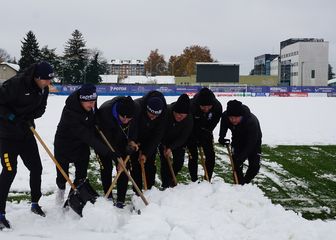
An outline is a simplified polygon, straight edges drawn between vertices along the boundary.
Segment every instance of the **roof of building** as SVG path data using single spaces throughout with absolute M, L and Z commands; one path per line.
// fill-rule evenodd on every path
M 121 83 L 130 84 L 175 84 L 175 77 L 173 76 L 128 76 L 128 77 L 122 80 L 121 79 Z
M 102 81 L 101 83 L 118 83 L 118 75 L 98 75 L 101 77 Z
M 140 65 L 138 64 L 143 65 L 144 63 L 144 61 L 140 60 L 124 60 L 116 59 L 112 59 L 111 62 L 111 64 L 120 65 L 126 65 L 130 64 L 135 65 Z
M 17 64 L 10 63 L 6 62 L 1 62 L 0 65 L 6 65 L 10 67 L 14 70 L 18 72 L 20 70 L 20 66 Z

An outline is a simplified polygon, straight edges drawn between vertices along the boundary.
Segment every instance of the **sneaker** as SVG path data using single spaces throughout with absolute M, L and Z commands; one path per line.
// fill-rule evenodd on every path
M 38 204 L 39 203 L 32 203 L 31 207 L 31 211 L 34 213 L 43 217 L 47 216 L 46 215 Z
M 12 228 L 11 227 L 8 220 L 6 219 L 4 214 L 0 214 L 0 231 L 6 228 L 8 229 Z
M 118 208 L 123 209 L 125 205 L 123 202 L 117 202 L 113 205 Z
M 55 201 L 57 205 L 61 206 L 64 202 L 65 189 L 58 189 L 56 192 Z

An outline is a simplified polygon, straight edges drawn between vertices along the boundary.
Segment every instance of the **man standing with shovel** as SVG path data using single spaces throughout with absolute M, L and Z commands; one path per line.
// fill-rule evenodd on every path
M 167 106 L 166 122 L 165 133 L 163 138 L 159 147 L 161 164 L 161 171 L 162 188 L 174 187 L 177 183 L 176 178 L 177 173 L 182 169 L 184 161 L 185 151 L 185 146 L 193 127 L 193 120 L 192 116 L 190 112 L 190 100 L 187 94 L 182 94 L 177 101 Z
M 124 159 L 125 159 L 138 150 L 138 146 L 134 141 L 135 133 L 136 129 L 131 127 L 135 123 L 133 119 L 135 110 L 135 104 L 133 100 L 130 96 L 126 97 L 118 96 L 105 102 L 101 105 L 98 111 L 99 121 L 99 127 L 108 141 L 114 149 Z M 108 199 L 112 200 L 112 191 L 110 190 L 112 179 L 112 175 L 113 163 L 110 158 L 104 156 L 100 156 L 101 164 L 101 179 L 105 195 Z M 117 159 L 115 159 L 115 164 L 118 172 L 121 172 L 117 182 L 117 198 L 115 204 L 116 207 L 120 208 L 124 207 L 125 200 L 128 184 L 128 177 L 121 167 L 118 163 Z M 129 166 L 129 163 L 125 163 L 124 166 Z
M 205 169 L 205 176 L 206 180 L 211 181 L 212 175 L 214 169 L 215 161 L 215 155 L 213 139 L 213 131 L 218 123 L 220 119 L 222 112 L 222 107 L 221 103 L 217 100 L 213 92 L 209 88 L 204 87 L 195 95 L 191 101 L 191 106 L 193 117 L 194 123 L 192 133 L 188 141 L 189 157 L 189 161 L 188 166 L 190 175 L 193 182 L 197 181 L 198 177 L 197 175 L 198 171 L 198 146 L 200 149 L 201 157 Z
M 2 171 L 0 177 L 0 230 L 11 227 L 5 216 L 5 212 L 6 202 L 10 187 L 15 177 L 17 170 L 17 159 L 19 155 L 23 162 L 30 172 L 30 177 L 31 199 L 32 203 L 31 210 L 34 213 L 44 217 L 45 214 L 38 203 L 41 196 L 41 182 L 42 166 L 36 141 L 29 127 L 34 124 L 34 119 L 41 117 L 44 113 L 46 108 L 49 91 L 49 86 L 54 75 L 53 69 L 49 63 L 45 62 L 41 62 L 32 65 L 23 72 L 4 82 L 0 89 L 0 148 Z
M 261 144 L 262 134 L 259 122 L 257 118 L 250 110 L 247 106 L 236 100 L 232 100 L 227 103 L 227 109 L 223 113 L 221 119 L 219 143 L 226 146 L 229 144 L 229 140 L 225 138 L 228 129 L 230 129 L 232 133 L 232 139 L 233 155 L 232 157 L 234 165 L 234 170 L 236 173 L 238 179 L 238 183 L 242 185 L 249 183 L 257 174 L 259 172 L 260 166 Z M 243 164 L 247 158 L 248 162 L 248 166 L 245 176 L 243 173 Z
M 78 189 L 80 185 L 85 187 L 84 191 L 89 193 L 93 195 L 84 197 L 93 200 L 96 194 L 86 180 L 88 167 L 90 156 L 90 146 L 99 154 L 111 160 L 119 157 L 116 153 L 112 152 L 108 147 L 101 139 L 97 133 L 95 128 L 96 122 L 97 98 L 96 87 L 91 84 L 84 84 L 81 88 L 72 93 L 66 100 L 62 113 L 60 121 L 55 135 L 54 148 L 55 157 L 64 171 L 68 176 L 69 170 L 69 164 L 74 163 L 76 170 L 74 184 Z M 57 167 L 57 175 L 56 182 L 59 189 L 56 194 L 56 201 L 59 203 L 63 202 L 66 180 Z M 86 202 L 82 203 L 80 198 L 78 199 L 80 206 L 71 206 L 71 197 L 74 191 L 71 189 L 68 200 L 70 201 L 70 206 L 81 216 L 81 209 Z

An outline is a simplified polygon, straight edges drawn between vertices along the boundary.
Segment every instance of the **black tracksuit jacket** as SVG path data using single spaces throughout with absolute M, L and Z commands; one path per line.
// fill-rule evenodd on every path
M 28 126 L 27 122 L 34 125 L 34 119 L 40 118 L 44 113 L 46 108 L 49 91 L 49 87 L 45 87 L 43 90 L 38 87 L 34 80 L 34 75 L 36 64 L 32 64 L 26 71 L 11 78 L 4 82 L 0 89 L 0 138 L 23 139 L 28 134 L 32 134 Z M 7 116 L 14 113 L 15 117 L 13 122 L 8 121 Z
M 228 129 L 230 129 L 232 133 L 232 146 L 234 150 L 234 157 L 237 163 L 241 163 L 245 161 L 251 154 L 261 153 L 261 148 L 262 134 L 259 122 L 256 116 L 252 114 L 249 108 L 245 105 L 243 105 L 243 113 L 242 120 L 240 124 L 235 126 L 231 124 L 225 111 L 222 115 L 220 130 L 220 138 L 225 138 Z
M 96 108 L 92 111 L 88 112 L 84 110 L 81 106 L 79 99 L 79 90 L 75 90 L 66 100 L 66 102 L 62 112 L 61 118 L 56 130 L 54 145 L 55 149 L 54 150 L 56 155 L 66 156 L 67 159 L 72 160 L 77 160 L 81 156 L 90 154 L 90 146 L 98 153 L 105 156 L 110 152 L 110 150 L 107 145 L 103 142 L 97 133 L 95 126 L 96 123 L 95 118 L 95 114 Z

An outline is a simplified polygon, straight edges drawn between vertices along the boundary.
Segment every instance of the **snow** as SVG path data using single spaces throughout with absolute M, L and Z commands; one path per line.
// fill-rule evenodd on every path
M 118 75 L 98 75 L 101 77 L 102 81 L 101 83 L 118 83 Z
M 121 80 L 121 83 L 128 84 L 175 84 L 175 78 L 176 77 L 168 75 L 170 76 L 129 76 L 126 78 Z
M 308 221 L 292 211 L 285 210 L 282 206 L 273 204 L 256 185 L 237 186 L 226 183 L 219 178 L 215 178 L 212 184 L 204 182 L 185 185 L 181 184 L 174 188 L 161 191 L 155 188 L 144 193 L 150 205 L 145 206 L 140 198 L 134 196 L 132 200 L 135 206 L 141 210 L 141 215 L 133 214 L 127 209 L 117 209 L 108 201 L 100 197 L 95 204 L 87 203 L 83 212 L 84 217 L 80 218 L 72 211 L 64 212 L 62 208 L 55 203 L 55 194 L 41 197 L 40 203 L 48 216 L 43 218 L 30 213 L 29 203 L 25 201 L 18 203 L 7 202 L 6 215 L 13 227 L 13 231 L 5 232 L 0 232 L 0 239 L 34 239 L 38 238 L 53 239 L 79 239 L 83 240 L 100 239 L 167 239 L 171 240 L 226 239 L 234 240 L 239 239 L 270 239 L 274 240 L 293 239 L 334 239 L 336 232 L 336 220 L 324 221 L 320 220 Z M 259 119 L 263 133 L 263 143 L 271 145 L 290 144 L 310 145 L 315 144 L 335 144 L 336 120 L 336 112 L 331 110 L 335 109 L 336 98 L 274 98 L 270 97 L 250 98 L 236 98 L 248 106 Z M 36 121 L 37 131 L 48 146 L 53 152 L 53 139 L 66 96 L 50 96 L 46 112 L 42 118 Z M 39 146 L 41 156 L 43 164 L 42 189 L 44 193 L 56 190 L 55 177 L 55 166 L 43 148 Z M 18 172 L 10 191 L 29 191 L 29 175 L 27 170 L 19 159 Z M 112 97 L 100 96 L 98 100 L 98 106 Z M 220 100 L 224 108 L 230 98 L 221 96 Z M 175 101 L 178 97 L 167 97 L 167 103 Z M 215 131 L 215 136 L 219 133 L 219 124 Z M 222 155 L 223 161 L 228 161 L 227 156 Z M 324 176 L 329 178 L 333 176 Z

